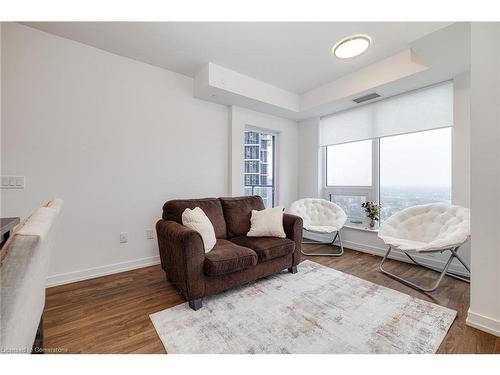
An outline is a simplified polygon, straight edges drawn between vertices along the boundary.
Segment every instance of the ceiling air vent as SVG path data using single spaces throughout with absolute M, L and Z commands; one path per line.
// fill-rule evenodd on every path
M 364 95 L 364 96 L 353 99 L 353 101 L 359 104 L 360 103 L 374 99 L 380 97 L 380 95 L 376 93 L 369 93 L 371 94 Z

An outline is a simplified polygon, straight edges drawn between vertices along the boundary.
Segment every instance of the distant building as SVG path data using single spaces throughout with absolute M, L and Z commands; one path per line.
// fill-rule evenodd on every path
M 417 205 L 443 202 L 451 204 L 451 186 L 381 186 L 380 196 L 381 210 L 380 217 L 381 223 L 395 213 L 409 207 Z M 343 208 L 350 220 L 358 220 L 367 221 L 365 212 L 360 205 L 368 198 L 362 195 L 352 195 L 330 194 L 330 200 Z
M 274 202 L 274 187 L 273 164 L 273 148 L 274 136 L 270 134 L 265 134 L 252 131 L 245 131 L 244 172 L 245 195 L 260 195 L 263 199 L 266 207 L 272 207 Z

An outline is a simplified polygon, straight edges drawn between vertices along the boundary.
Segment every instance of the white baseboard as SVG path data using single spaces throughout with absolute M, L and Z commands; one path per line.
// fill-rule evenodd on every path
M 383 248 L 375 246 L 343 240 L 344 247 L 350 249 L 383 257 L 387 251 L 387 248 Z M 435 268 L 444 268 L 446 261 L 439 259 L 434 259 L 417 254 L 411 256 L 424 265 Z M 455 264 L 456 260 L 453 262 L 448 269 L 452 272 L 462 276 L 469 276 L 468 271 L 459 263 Z M 413 264 L 402 252 L 393 251 L 388 258 Z M 328 241 L 325 236 L 317 235 L 311 235 L 309 232 L 307 238 L 310 239 L 320 241 Z
M 161 263 L 158 256 L 144 258 L 97 267 L 50 276 L 47 278 L 46 287 L 56 286 L 113 274 L 154 265 Z M 387 249 L 349 241 L 343 241 L 344 246 L 351 249 L 383 257 Z M 445 262 L 441 260 L 427 258 L 416 254 L 415 259 L 428 266 L 442 268 Z M 460 265 L 451 264 L 450 271 L 454 272 L 461 275 L 468 275 L 467 271 Z M 408 259 L 402 254 L 394 251 L 389 258 L 410 263 Z M 325 242 L 325 238 L 320 236 L 307 236 L 311 239 Z
M 500 320 L 495 319 L 473 312 L 469 310 L 466 320 L 467 325 L 494 335 L 500 337 Z
M 151 256 L 153 257 L 141 258 L 139 259 L 102 266 L 76 271 L 60 274 L 52 275 L 47 278 L 46 287 L 51 287 L 94 278 L 118 273 L 131 270 L 145 267 L 159 264 L 160 260 L 159 256 Z

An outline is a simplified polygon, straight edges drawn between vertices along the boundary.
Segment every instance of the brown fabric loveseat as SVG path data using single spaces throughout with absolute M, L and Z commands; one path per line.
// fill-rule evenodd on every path
M 213 198 L 181 200 L 170 200 L 163 205 L 163 217 L 156 225 L 162 267 L 166 274 L 167 279 L 174 283 L 189 302 L 189 306 L 195 310 L 201 308 L 203 297 L 268 276 L 286 269 L 295 274 L 300 260 L 303 222 L 301 218 L 290 214 L 283 214 L 283 222 L 286 238 L 262 237 L 246 237 L 250 227 L 251 210 L 261 210 L 265 208 L 261 196 L 249 197 Z M 217 240 L 215 247 L 206 254 L 200 234 L 182 225 L 181 217 L 184 209 L 200 207 L 212 222 Z

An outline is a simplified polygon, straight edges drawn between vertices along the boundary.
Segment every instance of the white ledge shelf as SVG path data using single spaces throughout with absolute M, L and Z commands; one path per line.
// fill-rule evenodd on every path
M 379 226 L 377 225 L 372 229 L 365 223 L 359 224 L 347 222 L 344 226 L 344 228 L 346 228 L 363 231 L 369 232 L 378 233 L 379 229 Z

